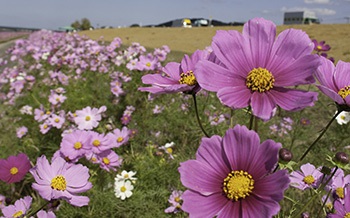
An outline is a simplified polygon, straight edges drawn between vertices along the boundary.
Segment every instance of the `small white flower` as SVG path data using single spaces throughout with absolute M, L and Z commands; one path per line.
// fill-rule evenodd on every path
M 173 142 L 169 142 L 171 143 L 167 143 L 163 146 L 161 146 L 158 148 L 165 151 L 165 153 L 169 154 L 170 158 L 173 159 L 174 159 L 174 156 L 172 155 L 173 151 L 172 147 L 174 147 L 175 143 Z
M 339 125 L 347 124 L 350 120 L 350 113 L 346 111 L 342 111 L 336 118 L 337 121 Z
M 115 194 L 117 198 L 121 198 L 121 200 L 125 200 L 125 199 L 130 197 L 132 194 L 131 190 L 132 191 L 134 187 L 133 186 L 129 180 L 127 181 L 123 181 L 124 180 L 120 181 L 116 181 L 115 184 L 114 189 L 115 187 Z
M 117 174 L 116 178 L 115 179 L 116 182 L 124 181 L 129 180 L 134 181 L 138 179 L 134 177 L 133 176 L 137 173 L 133 171 L 126 172 L 128 171 L 123 170 L 121 174 Z
M 22 114 L 26 114 L 31 115 L 33 114 L 33 108 L 31 106 L 27 105 L 23 106 L 20 110 L 21 115 Z

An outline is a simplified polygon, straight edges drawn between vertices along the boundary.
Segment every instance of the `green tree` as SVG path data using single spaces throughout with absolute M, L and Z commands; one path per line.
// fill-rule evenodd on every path
M 85 18 L 84 17 L 81 21 L 80 29 L 83 30 L 88 30 L 92 27 L 90 22 L 89 19 Z
M 71 28 L 72 27 L 77 30 L 81 28 L 81 25 L 79 21 L 77 20 L 71 24 Z

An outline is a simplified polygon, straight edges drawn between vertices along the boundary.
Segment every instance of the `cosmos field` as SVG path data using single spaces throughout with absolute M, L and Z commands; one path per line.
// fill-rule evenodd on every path
M 243 28 L 218 30 L 208 29 L 208 34 L 202 34 L 206 29 L 179 29 L 169 30 L 171 38 L 166 39 L 164 30 L 150 29 L 150 33 L 160 40 L 141 41 L 148 35 L 134 33 L 145 29 L 137 28 L 127 33 L 117 29 L 113 32 L 59 33 L 43 30 L 13 41 L 13 43 L 0 58 L 0 148 L 0 206 L 3 217 L 240 217 L 350 217 L 350 193 L 347 187 L 350 182 L 348 156 L 350 142 L 348 132 L 350 116 L 349 40 L 346 36 L 348 25 L 324 25 L 303 27 L 293 26 L 276 27 L 272 22 L 260 17 L 247 22 Z M 174 31 L 183 33 L 181 39 L 190 44 L 187 37 L 197 38 L 196 31 L 201 31 L 202 38 L 183 48 Z

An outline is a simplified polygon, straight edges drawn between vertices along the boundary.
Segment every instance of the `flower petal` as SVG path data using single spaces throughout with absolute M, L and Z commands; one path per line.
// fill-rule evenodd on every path
M 350 63 L 344 62 L 340 60 L 339 60 L 336 66 L 336 73 L 334 79 L 337 86 L 339 90 L 342 88 L 343 88 L 350 85 Z
M 266 67 L 268 61 L 270 57 L 271 50 L 275 39 L 276 33 L 276 26 L 273 22 L 266 20 L 262 18 L 256 18 L 250 20 L 244 25 L 242 35 L 249 41 L 251 49 L 250 50 L 252 59 L 254 67 Z
M 317 100 L 317 96 L 318 94 L 317 92 L 313 92 L 301 90 L 290 89 L 278 87 L 277 87 L 272 90 L 269 93 L 274 102 L 278 105 L 283 109 L 289 111 L 293 111 L 302 109 L 309 106 L 313 106 L 315 101 Z
M 190 217 L 214 217 L 225 205 L 226 204 L 231 204 L 231 202 L 220 193 L 216 193 L 208 196 L 204 196 L 196 192 L 190 191 L 192 190 L 186 190 L 182 196 L 183 200 L 182 209 L 190 214 Z
M 217 93 L 217 95 L 221 102 L 227 106 L 234 109 L 238 109 L 247 107 L 249 104 L 251 96 L 251 91 L 245 86 L 232 86 L 228 87 L 225 87 L 220 89 Z
M 271 97 L 268 94 L 264 93 L 254 92 L 252 95 L 251 100 L 252 114 L 264 120 L 268 120 L 272 117 L 273 113 L 273 109 L 276 107 L 276 103 L 272 101 Z
M 225 177 L 221 175 L 222 173 L 217 172 L 216 169 L 211 168 L 210 166 L 197 160 L 187 160 L 189 161 L 182 162 L 179 167 L 180 177 L 182 184 L 188 188 L 207 196 L 217 192 L 222 193 L 221 186 Z

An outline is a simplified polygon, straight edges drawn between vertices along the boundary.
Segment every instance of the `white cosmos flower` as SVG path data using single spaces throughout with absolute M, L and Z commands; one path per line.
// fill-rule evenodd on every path
M 346 111 L 342 111 L 336 118 L 337 121 L 339 125 L 347 124 L 350 120 L 350 113 Z
M 134 177 L 133 176 L 137 173 L 133 171 L 126 172 L 128 171 L 123 170 L 121 174 L 117 174 L 116 178 L 115 179 L 116 182 L 129 180 L 134 181 L 138 179 Z
M 132 191 L 134 187 L 133 186 L 129 180 L 125 181 L 124 180 L 120 181 L 116 181 L 114 186 L 115 192 L 116 197 L 122 199 L 120 200 L 125 200 L 125 199 L 130 197 L 132 195 Z

